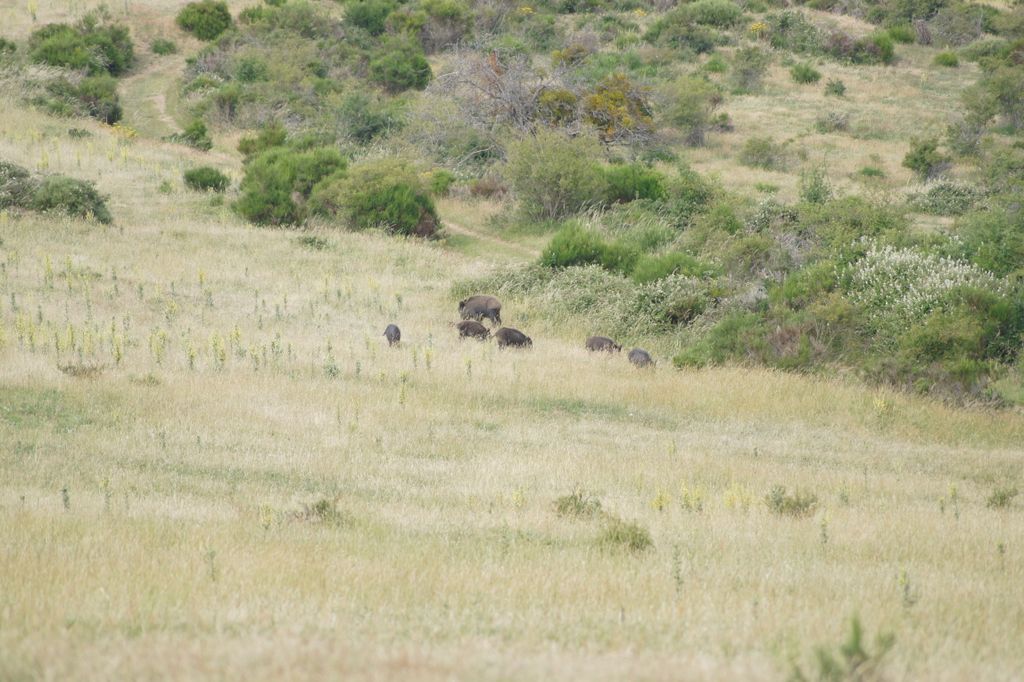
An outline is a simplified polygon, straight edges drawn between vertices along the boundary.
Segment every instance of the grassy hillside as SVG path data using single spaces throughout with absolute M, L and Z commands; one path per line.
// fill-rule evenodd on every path
M 669 359 L 685 345 L 687 330 L 635 331 L 628 340 L 655 350 L 657 367 L 638 372 L 621 357 L 597 357 L 581 347 L 602 311 L 565 307 L 566 278 L 612 276 L 586 269 L 559 271 L 505 299 L 504 320 L 534 337 L 533 350 L 516 352 L 456 338 L 457 293 L 476 280 L 513 288 L 525 280 L 561 225 L 522 219 L 515 194 L 474 197 L 467 188 L 499 166 L 459 174 L 454 192 L 435 201 L 445 234 L 432 240 L 339 228 L 339 222 L 314 217 L 300 228 L 256 228 L 231 209 L 246 170 L 236 142 L 251 131 L 210 118 L 213 148 L 206 153 L 165 138 L 193 120 L 182 69 L 201 44 L 173 27 L 177 3 L 133 1 L 110 9 L 136 40 L 136 63 L 118 82 L 123 125 L 53 116 L 25 101 L 25 73 L 5 71 L 0 100 L 0 159 L 39 174 L 91 180 L 106 198 L 113 222 L 13 207 L 0 214 L 0 678 L 352 679 L 841 679 L 1014 680 L 1024 665 L 1024 559 L 1022 506 L 1024 418 L 1015 408 L 965 408 L 863 382 L 839 364 L 809 375 L 732 362 L 676 370 Z M 944 71 L 930 65 L 936 47 L 902 46 L 895 67 L 823 65 L 824 80 L 839 76 L 850 90 L 851 127 L 870 126 L 876 133 L 834 141 L 835 184 L 851 194 L 894 193 L 910 175 L 900 165 L 914 124 L 942 126 L 941 110 L 979 75 L 971 65 Z M 828 141 L 809 131 L 822 87 L 806 93 L 776 64 L 762 93 L 726 100 L 736 131 L 683 153 L 698 171 L 718 173 L 729 202 L 770 182 L 787 202 L 797 198 L 802 162 L 781 173 L 738 166 L 733 154 L 748 136 L 794 137 L 815 156 Z M 0 26 L 19 46 L 44 22 L 76 20 L 90 4 L 0 2 Z M 232 180 L 227 195 L 188 191 L 181 174 L 200 165 L 216 167 Z M 413 141 L 388 137 L 357 149 L 342 140 L 350 170 L 375 151 L 408 153 Z M 907 231 L 926 234 L 954 220 L 910 216 Z M 847 177 L 868 162 L 886 168 L 875 186 Z M 910 109 L 884 97 L 901 83 L 915 87 Z M 173 37 L 177 54 L 152 56 L 147 40 Z M 402 345 L 390 349 L 380 334 L 390 321 L 402 326 Z M 610 235 L 605 212 L 592 209 L 581 220 Z M 429 55 L 437 74 L 451 54 Z M 854 32 L 872 29 L 837 15 Z M 417 159 L 428 171 L 448 166 Z

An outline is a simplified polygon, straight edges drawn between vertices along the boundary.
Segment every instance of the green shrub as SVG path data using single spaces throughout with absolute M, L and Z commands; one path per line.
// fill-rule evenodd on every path
M 115 76 L 125 73 L 134 63 L 134 48 L 127 26 L 103 23 L 96 14 L 88 14 L 75 26 L 64 24 L 49 24 L 33 32 L 29 39 L 29 54 L 31 61 L 78 70 L 84 70 L 93 75 L 108 73 Z
M 816 496 L 808 492 L 796 491 L 788 494 L 786 487 L 781 485 L 775 485 L 766 496 L 765 502 L 769 510 L 777 514 L 799 517 L 809 516 L 813 513 L 817 505 L 818 500 Z
M 456 176 L 448 170 L 441 168 L 436 168 L 429 175 L 427 183 L 427 188 L 430 194 L 435 197 L 442 197 L 447 196 L 451 188 L 456 181 Z
M 605 170 L 606 191 L 605 196 L 606 203 L 627 203 L 634 200 L 643 199 L 658 201 L 666 199 L 665 178 L 659 171 L 634 163 L 611 166 Z
M 910 195 L 907 202 L 914 210 L 935 215 L 961 215 L 972 209 L 982 199 L 983 195 L 975 186 L 958 182 L 940 180 L 931 183 L 923 189 Z
M 305 220 L 307 213 L 306 203 L 315 185 L 325 178 L 345 168 L 345 163 L 339 152 L 332 149 L 316 149 L 305 151 L 298 151 L 284 147 L 272 147 L 256 156 L 246 164 L 244 177 L 240 185 L 241 196 L 234 206 L 237 212 L 251 222 L 264 225 L 282 225 L 299 224 Z
M 360 230 L 379 226 L 392 233 L 425 237 L 433 236 L 439 228 L 439 221 L 433 201 L 417 176 L 409 170 L 408 164 L 397 158 L 362 162 L 352 166 L 346 174 L 335 174 L 314 188 L 309 204 L 310 211 L 319 215 L 342 218 L 352 229 Z
M 367 144 L 376 138 L 384 135 L 400 126 L 401 121 L 393 106 L 377 97 L 357 91 L 346 95 L 342 102 L 339 110 L 344 126 L 345 132 L 351 139 L 359 144 Z
M 846 87 L 842 80 L 838 79 L 830 79 L 826 84 L 824 92 L 826 96 L 844 97 L 846 91 Z
M 389 0 L 356 0 L 347 5 L 345 15 L 346 22 L 364 29 L 372 36 L 377 36 L 383 33 L 385 29 L 385 21 L 397 5 Z
M 883 178 L 888 177 L 883 169 L 873 166 L 865 166 L 857 171 L 858 175 L 867 178 Z
M 801 172 L 799 191 L 800 199 L 805 202 L 815 204 L 823 204 L 831 200 L 833 193 L 832 186 L 825 169 L 820 166 Z
M 903 159 L 902 165 L 914 172 L 923 179 L 929 179 L 944 173 L 950 165 L 950 158 L 938 151 L 938 140 L 934 138 L 912 138 L 910 145 L 910 149 Z
M 83 78 L 75 90 L 75 95 L 89 116 L 108 124 L 112 124 L 122 119 L 122 108 L 118 97 L 116 80 L 111 76 L 102 73 L 101 75 Z
M 28 170 L 9 162 L 0 160 L 0 209 L 13 208 L 27 208 L 36 185 Z
M 641 553 L 653 547 L 653 541 L 648 531 L 637 523 L 623 521 L 615 517 L 607 516 L 605 526 L 598 539 L 599 544 L 610 549 L 623 549 L 636 553 Z
M 258 154 L 271 148 L 285 145 L 287 137 L 287 132 L 279 122 L 273 122 L 264 127 L 255 137 L 249 136 L 241 138 L 237 146 L 238 151 L 244 155 L 246 161 Z
M 202 151 L 207 151 L 213 147 L 212 139 L 209 136 L 205 123 L 201 119 L 196 118 L 180 133 L 172 134 L 168 139 L 175 142 L 189 146 Z
M 571 222 L 557 232 L 542 253 L 540 263 L 548 267 L 557 268 L 595 264 L 611 271 L 628 272 L 632 267 L 637 257 L 636 253 L 624 247 L 607 243 L 596 233 L 586 229 L 575 222 Z
M 112 218 L 106 205 L 105 200 L 92 183 L 58 175 L 44 177 L 34 190 L 28 205 L 32 210 L 42 212 L 59 212 L 75 217 L 92 217 L 103 224 L 112 223 Z
M 808 63 L 799 63 L 790 68 L 790 74 L 795 83 L 806 84 L 817 83 L 821 77 L 821 73 Z
M 17 45 L 12 41 L 8 39 L 0 37 L 0 56 L 13 55 L 17 50 Z
M 741 8 L 730 0 L 697 0 L 683 6 L 690 19 L 696 23 L 721 28 L 728 28 L 737 24 L 740 20 L 743 13 Z
M 904 44 L 911 44 L 916 42 L 916 33 L 911 25 L 907 24 L 901 24 L 892 26 L 887 29 L 887 34 L 894 42 Z
M 664 119 L 681 130 L 688 146 L 702 146 L 705 141 L 706 132 L 712 128 L 713 123 L 712 114 L 724 99 L 719 87 L 706 79 L 692 76 L 684 76 L 677 79 L 667 86 L 664 93 L 667 104 L 664 111 Z
M 674 275 L 683 275 L 689 277 L 705 277 L 717 273 L 715 268 L 684 252 L 675 251 L 656 256 L 650 255 L 640 257 L 634 265 L 631 275 L 634 280 L 640 283 L 652 282 Z
M 964 247 L 964 255 L 981 268 L 1001 276 L 1013 275 L 1018 276 L 1024 275 L 1024 215 L 1019 209 L 999 206 L 967 214 L 956 223 L 956 235 L 962 240 Z
M 390 92 L 396 93 L 411 89 L 423 90 L 432 78 L 431 68 L 424 55 L 420 46 L 405 40 L 394 39 L 386 42 L 381 51 L 369 63 L 370 78 Z
M 944 51 L 937 54 L 934 59 L 934 64 L 940 66 L 954 68 L 959 66 L 959 59 L 955 52 Z
M 600 155 L 599 142 L 588 137 L 571 138 L 556 131 L 542 129 L 508 146 L 508 160 L 505 173 L 525 213 L 531 217 L 543 219 L 560 219 L 573 214 L 588 206 L 600 203 L 604 199 L 606 183 L 603 171 L 597 160 Z
M 738 94 L 746 94 L 759 92 L 762 86 L 764 77 L 771 62 L 771 57 L 768 52 L 757 47 L 743 47 L 736 51 L 733 57 L 729 80 L 734 91 Z
M 226 3 L 215 0 L 201 0 L 197 2 L 191 2 L 181 9 L 176 18 L 177 25 L 183 30 L 192 34 L 197 38 L 204 41 L 209 41 L 213 40 L 229 29 L 232 25 L 232 19 Z
M 785 144 L 777 143 L 771 137 L 752 137 L 745 142 L 739 156 L 740 162 L 748 166 L 770 170 L 781 170 L 785 168 L 788 162 L 788 151 Z
M 206 166 L 185 171 L 183 175 L 184 181 L 186 186 L 196 191 L 205 191 L 224 192 L 230 184 L 230 179 L 217 169 Z
M 168 39 L 158 38 L 153 40 L 150 46 L 151 51 L 155 54 L 163 56 L 173 54 L 177 52 L 177 44 Z
M 705 210 L 716 195 L 716 186 L 696 172 L 688 168 L 683 168 L 676 177 L 670 178 L 666 184 L 667 197 L 665 201 L 665 211 L 678 225 L 685 225 L 695 215 Z
M 644 36 L 644 40 L 652 44 L 695 54 L 701 54 L 710 52 L 719 44 L 723 43 L 723 38 L 713 29 L 695 22 L 691 17 L 686 7 L 678 7 L 668 12 L 651 24 Z

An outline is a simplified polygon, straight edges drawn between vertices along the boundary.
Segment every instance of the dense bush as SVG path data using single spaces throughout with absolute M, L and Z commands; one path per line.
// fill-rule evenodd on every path
M 812 65 L 805 63 L 799 63 L 790 68 L 790 74 L 795 83 L 806 84 L 817 83 L 821 77 L 821 73 L 815 69 Z
M 605 173 L 606 189 L 605 198 L 607 203 L 625 203 L 638 199 L 661 200 L 666 199 L 665 178 L 660 172 L 636 163 L 612 166 L 606 169 Z
M 30 36 L 28 45 L 30 58 L 35 62 L 85 71 L 93 75 L 108 73 L 115 76 L 125 73 L 134 63 L 134 47 L 127 27 L 117 24 L 105 23 L 98 14 L 89 14 L 76 25 L 60 24 L 49 24 L 37 30 Z
M 301 151 L 286 147 L 272 147 L 255 156 L 246 164 L 244 177 L 240 185 L 241 196 L 234 206 L 237 212 L 249 221 L 264 225 L 291 225 L 303 223 L 308 214 L 306 205 L 315 185 L 336 172 L 343 171 L 346 165 L 339 152 L 332 149 L 317 149 Z
M 432 78 L 431 69 L 419 45 L 403 40 L 395 39 L 386 41 L 380 52 L 369 63 L 370 79 L 390 92 L 395 93 L 411 89 L 423 90 Z
M 158 38 L 153 40 L 150 46 L 151 51 L 155 54 L 163 56 L 173 54 L 177 52 L 177 44 L 168 39 Z
M 168 139 L 174 142 L 178 142 L 202 151 L 207 151 L 213 147 L 212 139 L 209 136 L 207 128 L 202 119 L 196 118 L 188 125 L 184 129 L 181 133 L 172 134 Z
M 959 60 L 955 52 L 944 51 L 937 54 L 934 59 L 934 63 L 939 66 L 954 68 L 959 67 Z
M 983 193 L 975 186 L 963 183 L 952 181 L 939 180 L 931 183 L 920 190 L 910 194 L 907 201 L 913 209 L 926 213 L 938 215 L 960 215 L 974 208 L 983 197 Z
M 703 146 L 706 134 L 713 124 L 713 112 L 724 100 L 719 88 L 707 79 L 684 75 L 665 87 L 663 97 L 665 104 L 663 111 L 664 118 L 683 133 L 686 144 L 690 146 Z
M 651 24 L 644 36 L 645 41 L 653 44 L 694 54 L 701 54 L 710 52 L 719 44 L 723 42 L 723 38 L 716 30 L 695 22 L 685 7 L 679 7 L 670 11 Z
M 767 137 L 752 137 L 745 142 L 739 156 L 740 162 L 748 166 L 770 170 L 780 170 L 786 167 L 789 155 L 785 144 L 775 142 L 773 138 Z
M 938 151 L 938 140 L 934 138 L 913 138 L 910 144 L 910 149 L 903 160 L 902 165 L 913 171 L 921 178 L 928 179 L 935 177 L 945 172 L 950 164 L 950 158 Z
M 36 185 L 28 170 L 14 164 L 0 160 L 0 210 L 12 207 L 27 207 L 28 203 Z
M 961 241 L 963 255 L 979 267 L 1000 276 L 1013 276 L 1019 278 L 1024 276 L 1024 215 L 1019 208 L 998 206 L 990 209 L 978 211 L 964 215 L 956 224 L 956 234 Z
M 232 26 L 232 18 L 225 2 L 214 0 L 201 0 L 197 2 L 188 3 L 177 15 L 176 22 L 181 29 L 194 35 L 200 40 L 211 41 L 218 37 Z
M 838 79 L 830 79 L 826 84 L 824 92 L 825 95 L 830 96 L 843 97 L 846 91 L 846 87 L 842 80 Z
M 17 50 L 17 45 L 12 41 L 6 38 L 0 37 L 0 56 L 2 56 L 14 54 Z
M 310 198 L 310 211 L 315 214 L 340 218 L 351 228 L 359 230 L 380 227 L 392 233 L 425 237 L 433 236 L 439 228 L 439 219 L 428 190 L 417 176 L 409 170 L 408 164 L 398 158 L 362 162 L 354 165 L 344 174 L 337 173 L 315 187 Z
M 761 90 L 764 77 L 771 62 L 771 57 L 768 52 L 757 47 L 744 47 L 736 51 L 733 58 L 729 75 L 729 81 L 734 91 L 739 94 L 755 93 Z
M 45 176 L 34 190 L 27 206 L 32 210 L 43 212 L 59 212 L 75 217 L 87 218 L 91 217 L 102 223 L 111 223 L 112 219 L 103 197 L 92 183 L 59 175 Z
M 588 206 L 600 203 L 604 196 L 606 184 L 604 174 L 598 162 L 600 151 L 597 142 L 585 137 L 570 138 L 556 131 L 539 130 L 534 134 L 509 145 L 506 175 L 525 213 L 531 217 L 543 219 L 559 219 L 573 214 Z
M 571 222 L 555 234 L 541 255 L 540 263 L 549 267 L 564 267 L 593 264 L 600 265 L 610 271 L 628 271 L 637 258 L 637 254 L 617 245 L 607 243 L 600 235 L 583 227 L 575 222 Z
M 683 6 L 687 15 L 696 23 L 722 28 L 730 28 L 739 22 L 742 16 L 742 9 L 736 4 L 730 0 L 697 0 Z
M 377 36 L 383 33 L 385 29 L 385 21 L 390 13 L 395 9 L 396 5 L 389 0 L 356 0 L 347 5 L 345 13 L 346 22 L 364 29 L 372 36 Z
M 45 85 L 42 93 L 33 98 L 33 103 L 46 109 L 56 115 L 68 116 L 79 115 L 90 116 L 110 125 L 120 120 L 123 112 L 120 103 L 115 79 L 107 74 L 101 74 L 96 76 L 88 76 L 75 83 L 68 79 L 62 77 L 52 80 Z
M 230 184 L 230 179 L 217 169 L 206 166 L 194 168 L 184 172 L 183 177 L 186 186 L 196 191 L 205 191 L 224 192 Z

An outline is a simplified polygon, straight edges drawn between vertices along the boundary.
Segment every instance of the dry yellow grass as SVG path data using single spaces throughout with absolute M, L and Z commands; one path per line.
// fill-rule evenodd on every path
M 579 340 L 535 334 L 532 352 L 499 352 L 493 345 L 458 341 L 449 323 L 456 318 L 450 283 L 489 267 L 493 260 L 430 244 L 357 234 L 253 229 L 204 196 L 181 189 L 180 171 L 209 157 L 149 139 L 123 141 L 105 127 L 73 122 L 95 133 L 85 141 L 66 138 L 68 123 L 0 102 L 0 157 L 28 166 L 96 180 L 118 220 L 110 227 L 59 218 L 0 216 L 0 679 L 612 679 L 775 680 L 812 661 L 815 645 L 837 646 L 850 615 L 897 638 L 885 667 L 888 680 L 1015 680 L 1024 666 L 1024 518 L 1019 500 L 1005 511 L 985 506 L 993 488 L 1020 483 L 1024 417 L 1014 412 L 958 410 L 837 379 L 811 378 L 741 368 L 675 372 L 664 357 L 653 372 L 635 372 L 622 357 L 588 356 Z M 602 520 L 560 518 L 551 503 L 579 487 L 599 497 L 605 511 L 648 528 L 655 546 L 640 555 L 601 545 Z M 776 483 L 815 493 L 820 504 L 809 518 L 778 517 L 763 500 Z M 389 350 L 380 335 L 388 321 L 402 325 L 403 345 Z M 442 204 L 442 212 L 483 220 L 483 208 Z M 213 160 L 237 179 L 238 167 L 227 153 Z M 503 313 L 514 327 L 530 313 L 512 308 Z M 323 520 L 301 512 L 327 499 Z

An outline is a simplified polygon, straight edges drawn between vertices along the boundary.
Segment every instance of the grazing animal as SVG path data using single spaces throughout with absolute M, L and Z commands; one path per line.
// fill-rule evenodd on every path
M 389 324 L 382 335 L 387 339 L 389 346 L 395 346 L 401 341 L 401 333 L 399 327 L 394 324 Z
M 621 346 L 608 337 L 600 336 L 590 336 L 586 342 L 586 348 L 590 351 L 596 351 L 617 352 L 621 351 Z
M 497 325 L 501 324 L 500 312 L 502 307 L 500 302 L 497 298 L 487 295 L 475 295 L 463 300 L 459 304 L 459 309 L 460 317 L 464 320 L 474 320 L 481 321 L 485 318 L 491 320 L 492 324 Z
M 499 348 L 508 347 L 532 347 L 532 340 L 520 331 L 512 328 L 502 327 L 495 334 Z
M 474 320 L 463 320 L 455 325 L 459 332 L 459 336 L 463 338 L 468 337 L 472 337 L 481 340 L 486 340 L 490 335 L 490 331 L 481 323 Z
M 644 367 L 653 366 L 654 362 L 649 353 L 641 348 L 634 348 L 629 352 L 628 357 L 629 361 L 634 365 L 641 368 Z

